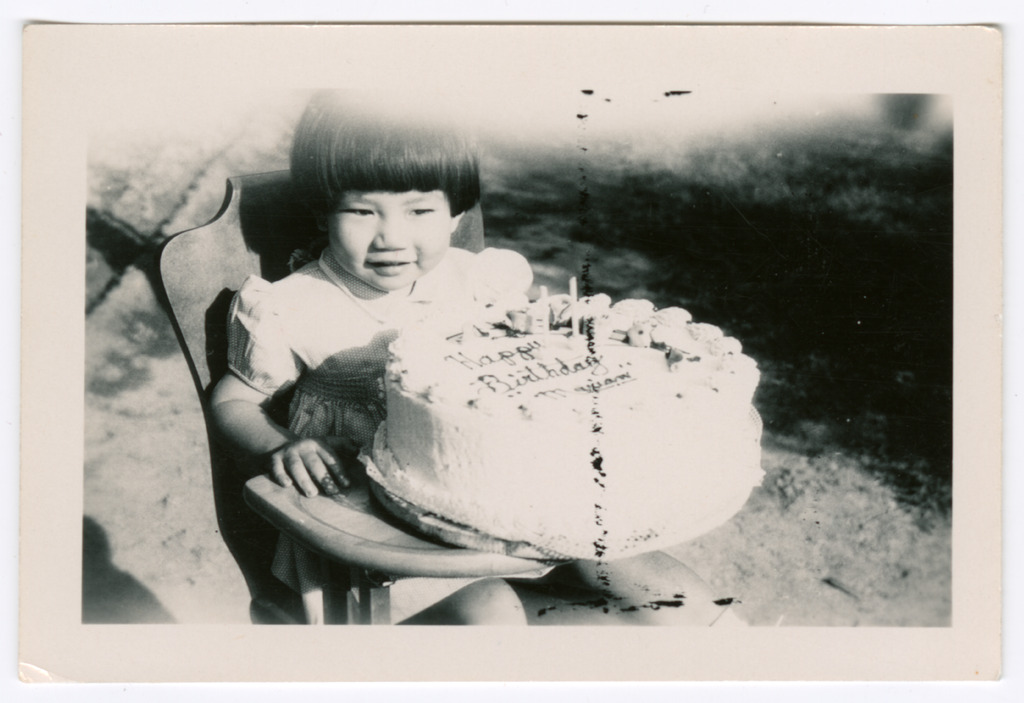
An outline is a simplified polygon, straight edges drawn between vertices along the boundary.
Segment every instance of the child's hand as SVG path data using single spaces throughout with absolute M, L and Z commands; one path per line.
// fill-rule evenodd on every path
M 319 438 L 303 438 L 288 442 L 269 454 L 271 476 L 280 485 L 285 487 L 294 486 L 307 497 L 315 496 L 320 490 L 326 495 L 335 495 L 351 485 L 351 480 L 345 468 L 342 456 L 352 461 L 358 449 L 353 442 L 343 437 L 323 437 Z
M 329 496 L 351 485 L 351 475 L 345 468 L 343 459 L 354 462 L 360 446 L 347 438 L 338 436 L 310 438 L 299 438 L 273 421 L 265 407 L 270 399 L 232 374 L 228 374 L 219 381 L 212 394 L 211 403 L 221 436 L 243 456 L 247 474 L 253 475 L 268 472 L 277 483 L 286 487 L 295 486 L 306 496 L 315 496 L 320 489 Z

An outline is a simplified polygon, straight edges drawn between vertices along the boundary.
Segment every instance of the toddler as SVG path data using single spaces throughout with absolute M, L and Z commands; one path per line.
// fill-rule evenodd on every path
M 213 390 L 212 405 L 221 434 L 282 486 L 293 486 L 306 496 L 339 494 L 351 486 L 359 468 L 354 456 L 371 441 L 386 412 L 383 378 L 388 346 L 399 326 L 431 316 L 523 296 L 533 280 L 528 262 L 513 251 L 486 250 L 476 255 L 449 245 L 462 216 L 479 200 L 478 164 L 472 148 L 458 132 L 439 123 L 409 120 L 404 114 L 378 112 L 335 93 L 321 93 L 312 100 L 297 126 L 291 157 L 292 186 L 314 213 L 328 243 L 319 258 L 273 284 L 253 276 L 246 280 L 233 301 L 229 317 L 228 373 Z M 516 582 L 524 599 L 561 599 L 551 612 L 572 617 L 602 616 L 610 622 L 713 622 L 721 613 L 707 589 L 687 567 L 658 552 L 612 563 L 580 562 L 556 567 L 542 581 Z M 419 615 L 414 622 L 508 623 L 525 621 L 521 602 L 506 581 L 488 580 L 472 584 Z M 307 562 L 309 556 L 282 537 L 273 572 L 300 593 L 314 585 L 319 571 Z M 268 409 L 286 392 L 292 392 L 286 427 L 274 421 Z M 595 593 L 602 608 L 578 597 L 579 591 Z M 687 607 L 662 607 L 651 604 L 684 603 Z

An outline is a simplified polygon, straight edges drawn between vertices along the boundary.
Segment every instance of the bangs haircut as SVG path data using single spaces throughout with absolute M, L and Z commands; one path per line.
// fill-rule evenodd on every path
M 451 125 L 435 120 L 416 121 L 394 109 L 377 109 L 338 92 L 318 93 L 310 103 L 296 128 L 291 155 L 292 181 L 298 196 L 317 216 L 334 212 L 345 192 L 372 192 L 443 191 L 447 197 L 453 217 L 473 207 L 480 198 L 479 171 L 475 150 L 469 140 Z

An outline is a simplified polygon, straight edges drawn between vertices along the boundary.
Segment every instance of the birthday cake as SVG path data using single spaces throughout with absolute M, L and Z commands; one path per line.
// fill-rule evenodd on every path
M 760 376 L 755 362 L 742 352 L 739 342 L 710 325 L 693 322 L 686 311 L 676 307 L 658 311 L 647 301 L 631 300 L 612 305 L 605 295 L 573 301 L 558 295 L 498 320 L 481 318 L 456 330 L 438 323 L 404 329 L 391 347 L 386 377 L 387 418 L 378 430 L 366 467 L 375 493 L 392 513 L 419 529 L 454 544 L 540 559 L 614 559 L 683 542 L 720 525 L 737 512 L 761 479 L 760 456 L 761 420 L 750 402 Z

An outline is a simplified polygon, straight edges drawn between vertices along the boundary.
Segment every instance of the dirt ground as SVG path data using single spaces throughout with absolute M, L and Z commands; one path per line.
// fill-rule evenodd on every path
M 217 211 L 226 176 L 284 168 L 288 137 L 298 106 L 291 103 L 260 119 L 241 119 L 196 141 L 98 139 L 89 151 L 90 252 L 86 339 L 83 588 L 83 622 L 248 623 L 249 593 L 216 528 L 203 419 L 194 387 L 170 327 L 135 256 L 169 234 L 203 223 Z M 854 451 L 826 450 L 804 438 L 766 432 L 764 443 L 765 480 L 738 515 L 717 529 L 671 551 L 704 577 L 721 596 L 737 599 L 736 612 L 750 624 L 769 626 L 946 626 L 951 618 L 951 518 L 940 511 L 923 513 L 899 500 L 894 489 L 867 470 L 868 459 Z M 630 251 L 614 261 L 616 273 L 640 281 L 657 268 L 657 261 Z M 566 281 L 570 273 L 555 255 L 536 266 L 539 281 Z M 491 245 L 522 246 L 498 235 Z M 644 285 L 634 283 L 633 295 L 644 295 Z M 536 242 L 523 252 L 536 259 Z

